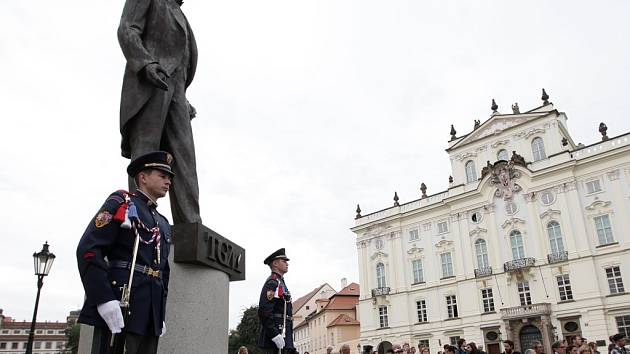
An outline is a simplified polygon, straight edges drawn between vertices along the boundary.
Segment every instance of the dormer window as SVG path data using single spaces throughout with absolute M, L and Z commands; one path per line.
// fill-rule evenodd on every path
M 538 137 L 537 137 L 532 140 L 531 147 L 532 145 L 533 160 L 536 161 L 546 159 L 546 155 L 542 138 Z
M 477 181 L 476 169 L 474 161 L 470 160 L 465 164 L 465 166 L 467 183 L 471 183 Z

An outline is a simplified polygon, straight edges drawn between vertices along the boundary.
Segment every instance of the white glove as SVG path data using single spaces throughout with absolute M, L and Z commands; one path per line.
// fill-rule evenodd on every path
M 272 340 L 278 348 L 279 349 L 280 349 L 284 348 L 285 344 L 285 341 L 281 334 L 279 334 L 273 338 L 272 339 Z
M 117 300 L 113 300 L 96 306 L 99 314 L 103 319 L 112 333 L 120 333 L 122 328 L 124 327 L 124 322 L 120 306 L 120 302 Z
M 162 331 L 159 337 L 163 337 L 166 333 L 166 325 L 164 320 L 163 323 Z

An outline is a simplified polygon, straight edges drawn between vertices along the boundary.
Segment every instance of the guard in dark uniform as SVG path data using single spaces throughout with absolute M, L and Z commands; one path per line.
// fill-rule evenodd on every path
M 85 291 L 86 299 L 78 321 L 96 327 L 92 353 L 107 353 L 112 333 L 124 332 L 127 354 L 157 353 L 158 338 L 165 333 L 165 312 L 169 278 L 169 265 L 167 260 L 172 240 L 170 222 L 156 210 L 156 201 L 167 193 L 174 175 L 171 168 L 173 158 L 169 153 L 160 151 L 144 154 L 133 160 L 127 168 L 128 176 L 135 178 L 138 189 L 134 194 L 120 190 L 110 195 L 88 226 L 79 243 L 76 253 L 80 275 Z M 130 316 L 124 322 L 120 306 L 122 287 L 129 282 L 130 272 L 133 272 L 130 300 Z M 139 237 L 135 269 L 131 269 L 136 229 Z
M 260 296 L 258 312 L 261 326 L 261 330 L 258 345 L 265 350 L 266 353 L 285 353 L 290 354 L 297 353 L 294 347 L 293 338 L 293 329 L 291 296 L 283 277 L 288 271 L 288 259 L 285 253 L 285 249 L 281 248 L 270 255 L 264 260 L 264 264 L 268 265 L 271 270 L 271 274 L 266 280 L 261 292 Z

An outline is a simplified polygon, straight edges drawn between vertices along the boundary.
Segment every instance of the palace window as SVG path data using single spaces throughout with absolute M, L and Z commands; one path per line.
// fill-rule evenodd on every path
M 474 223 L 478 223 L 482 221 L 482 216 L 481 212 L 477 211 L 474 211 L 471 216 L 471 221 Z
M 379 309 L 379 320 L 380 328 L 383 328 L 388 327 L 388 310 L 387 306 L 380 306 Z
M 414 241 L 419 240 L 419 230 L 417 229 L 413 229 L 409 231 L 409 241 Z
M 544 145 L 542 138 L 538 137 L 533 139 L 531 144 L 532 148 L 533 157 L 534 161 L 537 161 L 542 160 L 546 158 L 546 155 Z
M 592 180 L 585 183 L 587 194 L 590 194 L 598 192 L 602 190 L 601 185 L 599 179 L 595 179 L 597 180 Z
M 509 159 L 507 150 L 503 149 L 501 150 L 499 150 L 497 154 L 497 160 L 501 160 L 508 161 Z
M 486 242 L 484 239 L 478 239 L 475 243 L 475 248 L 477 261 L 477 265 L 479 269 L 485 268 L 489 267 L 489 263 L 487 247 Z
M 417 259 L 412 261 L 412 265 L 413 277 L 414 283 L 422 283 L 424 282 L 423 273 L 423 264 L 421 259 Z
M 470 160 L 465 164 L 465 166 L 467 183 L 471 183 L 477 181 L 476 169 L 474 161 Z
M 541 193 L 541 202 L 545 205 L 549 205 L 555 202 L 555 195 L 550 191 L 545 191 Z
M 614 267 L 605 268 L 606 275 L 609 287 L 610 293 L 612 294 L 623 293 L 624 291 L 623 281 L 621 276 L 620 267 L 618 266 L 612 266 Z
M 481 289 L 482 300 L 483 304 L 483 309 L 485 313 L 492 312 L 496 311 L 495 310 L 494 301 L 493 297 L 492 288 L 488 288 L 484 289 Z
M 615 317 L 616 323 L 618 329 L 618 333 L 622 333 L 626 335 L 628 337 L 630 337 L 630 315 L 623 315 L 625 316 L 621 316 Z
M 557 221 L 552 221 L 547 224 L 547 230 L 550 246 L 551 253 L 555 254 L 559 254 L 565 251 L 562 237 L 560 225 Z
M 453 264 L 452 257 L 452 253 L 450 252 L 445 252 L 441 254 L 440 254 L 442 269 L 442 277 L 444 278 L 454 276 Z
M 573 298 L 571 286 L 569 276 L 569 274 L 564 274 L 556 276 L 559 292 L 561 302 L 562 301 L 574 300 L 573 299 Z
M 515 260 L 525 258 L 525 254 L 523 240 L 521 232 L 517 230 L 513 230 L 510 234 L 510 240 L 513 258 Z
M 520 302 L 521 306 L 531 305 L 532 303 L 530 290 L 529 283 L 528 281 L 522 281 L 524 282 L 519 282 L 517 285 L 519 297 Z
M 609 215 L 602 215 L 600 216 L 594 217 L 594 221 L 599 243 L 600 245 L 604 245 L 615 242 L 614 241 Z
M 513 202 L 506 202 L 505 206 L 505 210 L 508 215 L 512 215 L 516 213 L 518 210 L 518 206 Z
M 454 295 L 453 295 L 446 296 L 447 313 L 448 317 L 449 318 L 455 318 L 459 317 L 458 314 L 458 310 L 456 296 Z
M 424 300 L 418 300 L 420 301 L 416 301 L 417 310 L 418 322 L 428 322 L 427 312 L 426 301 Z
M 377 286 L 379 288 L 381 288 L 386 287 L 385 268 L 384 264 L 379 262 L 376 266 Z
M 449 232 L 448 225 L 447 221 L 437 222 L 438 232 L 438 234 L 448 233 Z

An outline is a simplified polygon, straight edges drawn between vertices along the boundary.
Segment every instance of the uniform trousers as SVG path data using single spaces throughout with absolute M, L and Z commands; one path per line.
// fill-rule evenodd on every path
M 132 333 L 125 333 L 125 354 L 156 354 L 158 345 L 159 337 L 152 335 L 140 335 Z M 108 353 L 111 336 L 111 332 L 107 329 L 94 327 L 94 333 L 91 354 L 106 354 Z
M 185 96 L 186 68 L 182 66 L 165 79 L 168 85 L 167 92 L 155 87 L 150 98 L 128 124 L 128 136 L 132 160 L 138 156 L 150 152 L 160 150 L 166 151 L 172 154 L 174 158 L 172 168 L 175 175 L 170 191 L 171 210 L 174 224 L 201 222 L 199 207 L 199 193 L 193 135 L 189 111 L 188 102 Z M 135 190 L 135 184 L 131 178 L 129 184 L 129 190 Z

